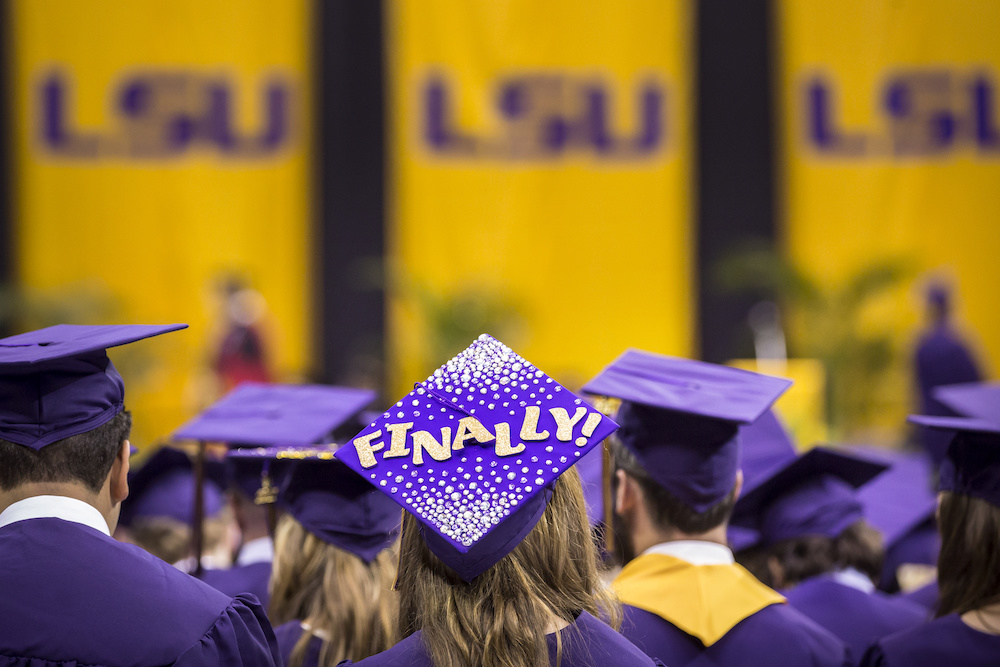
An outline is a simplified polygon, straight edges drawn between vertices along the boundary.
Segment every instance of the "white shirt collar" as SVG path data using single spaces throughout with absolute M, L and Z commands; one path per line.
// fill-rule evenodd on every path
M 240 566 L 263 562 L 271 562 L 274 556 L 273 543 L 270 537 L 262 537 L 250 541 L 242 545 L 237 558 L 235 564 Z
M 39 518 L 56 518 L 85 525 L 97 530 L 110 537 L 110 531 L 104 516 L 93 506 L 80 500 L 64 496 L 44 495 L 38 495 L 16 502 L 7 507 L 0 515 L 0 528 L 15 522 Z
M 642 555 L 651 554 L 659 554 L 671 556 L 695 565 L 733 565 L 735 561 L 732 551 L 726 546 L 717 543 L 697 540 L 681 540 L 662 543 L 653 546 L 644 551 Z
M 869 577 L 855 568 L 845 568 L 845 569 L 831 573 L 831 578 L 838 583 L 861 591 L 870 594 L 874 593 L 875 586 Z

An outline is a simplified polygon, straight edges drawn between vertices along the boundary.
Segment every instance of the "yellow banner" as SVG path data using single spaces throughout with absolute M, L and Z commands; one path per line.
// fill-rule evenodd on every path
M 995 286 L 1000 283 L 1000 264 L 996 260 L 997 217 L 1000 213 L 1000 48 L 1000 11 L 993 0 L 964 0 L 960 2 L 865 0 L 826 2 L 822 0 L 784 0 L 779 3 L 782 105 L 784 117 L 786 239 L 791 255 L 826 287 L 842 283 L 874 263 L 887 259 L 911 262 L 916 269 L 949 277 L 957 289 L 957 320 L 970 326 L 992 360 L 1000 360 L 1000 311 L 996 307 Z M 908 355 L 922 321 L 919 292 L 898 290 L 876 313 L 862 313 L 862 336 L 888 328 Z M 896 397 L 886 416 L 898 425 L 905 409 L 912 406 L 912 389 L 901 375 L 892 391 L 879 393 Z
M 392 196 L 389 250 L 394 279 L 390 289 L 390 365 L 395 393 L 403 391 L 486 329 L 568 385 L 580 384 L 629 345 L 680 355 L 692 353 L 693 330 L 688 158 L 688 68 L 689 6 L 685 0 L 577 1 L 477 0 L 393 0 L 388 3 Z
M 141 445 L 168 433 L 213 393 L 195 381 L 216 354 L 219 304 L 212 300 L 213 284 L 225 271 L 240 274 L 263 295 L 268 312 L 259 322 L 277 376 L 301 373 L 310 359 L 308 203 L 309 1 L 248 0 L 140 2 L 113 0 L 99 4 L 53 0 L 17 0 L 11 4 L 17 149 L 17 238 L 20 281 L 26 288 L 70 295 L 80 283 L 99 285 L 116 304 L 110 317 L 123 322 L 189 322 L 191 330 L 141 344 L 145 360 L 158 359 L 153 371 L 130 383 L 127 400 L 136 415 L 135 441 Z

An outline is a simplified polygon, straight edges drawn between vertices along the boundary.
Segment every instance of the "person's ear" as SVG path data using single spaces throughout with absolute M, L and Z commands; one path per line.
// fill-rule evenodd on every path
M 766 564 L 772 580 L 772 587 L 776 589 L 784 588 L 785 584 L 785 580 L 784 569 L 776 556 L 769 556 L 767 559 Z
M 618 469 L 615 473 L 616 484 L 615 489 L 615 512 L 621 515 L 626 514 L 632 511 L 638 502 L 638 489 L 635 480 L 626 474 L 624 470 Z
M 110 478 L 110 488 L 112 504 L 118 504 L 127 498 L 129 493 L 128 479 L 130 450 L 130 442 L 124 439 L 112 466 Z
M 735 484 L 735 491 L 734 498 L 738 499 L 741 495 L 744 481 L 744 478 L 742 470 L 738 470 L 737 472 Z

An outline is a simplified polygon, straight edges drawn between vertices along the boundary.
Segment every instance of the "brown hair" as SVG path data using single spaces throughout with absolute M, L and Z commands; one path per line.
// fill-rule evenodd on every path
M 81 483 L 89 490 L 96 493 L 100 491 L 125 440 L 129 438 L 131 427 L 131 413 L 123 410 L 108 421 L 86 432 L 59 440 L 38 450 L 0 439 L 0 489 L 9 490 L 25 483 L 40 482 L 44 483 L 75 482 Z
M 937 611 L 938 617 L 953 613 L 963 614 L 1000 601 L 1000 509 L 984 500 L 953 492 L 942 492 L 939 513 L 939 524 L 942 538 L 938 566 L 939 597 Z
M 837 538 L 814 535 L 808 535 L 779 542 L 766 548 L 764 561 L 775 558 L 780 566 L 781 581 L 774 581 L 761 557 L 746 559 L 750 565 L 744 565 L 755 574 L 769 572 L 766 578 L 759 577 L 763 582 L 783 588 L 796 585 L 809 578 L 843 568 L 854 568 L 868 576 L 875 583 L 880 577 L 884 553 L 881 536 L 876 529 L 862 519 L 848 526 Z
M 397 597 L 392 588 L 395 572 L 396 546 L 383 550 L 370 564 L 349 552 L 322 541 L 308 531 L 290 515 L 285 514 L 279 522 L 275 536 L 275 556 L 273 562 L 269 616 L 274 625 L 296 620 L 305 622 L 314 630 L 325 635 L 319 659 L 319 665 L 333 666 L 345 659 L 358 661 L 390 648 L 397 640 Z M 287 667 L 300 667 L 305 657 L 312 634 L 304 631 L 292 651 Z
M 420 534 L 417 520 L 407 512 L 404 516 L 397 587 L 400 594 L 400 631 L 405 637 L 418 630 L 435 667 L 535 667 L 549 663 L 546 632 L 553 616 L 571 625 L 583 609 L 617 627 L 621 620 L 620 605 L 599 579 L 597 551 L 589 528 L 579 476 L 572 468 L 555 481 L 552 497 L 538 523 L 516 548 L 471 582 L 465 582 L 429 550 Z
M 661 530 L 676 530 L 693 535 L 705 533 L 729 520 L 736 502 L 736 489 L 735 482 L 728 495 L 717 503 L 701 512 L 696 511 L 652 479 L 632 452 L 613 438 L 608 440 L 616 468 L 622 470 L 636 481 L 646 501 L 645 505 L 652 521 Z

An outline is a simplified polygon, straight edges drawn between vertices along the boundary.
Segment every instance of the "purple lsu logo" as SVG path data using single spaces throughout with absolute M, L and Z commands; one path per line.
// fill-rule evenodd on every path
M 260 97 L 259 129 L 251 134 L 238 131 L 234 122 L 235 84 L 226 78 L 187 71 L 158 71 L 132 74 L 122 79 L 111 93 L 110 110 L 114 125 L 102 132 L 86 131 L 76 128 L 69 109 L 71 90 L 64 74 L 55 72 L 42 79 L 37 88 L 37 98 L 40 109 L 38 138 L 44 151 L 59 157 L 86 159 L 113 157 L 146 158 L 176 157 L 198 149 L 237 158 L 258 158 L 272 155 L 288 145 L 291 133 L 290 120 L 291 85 L 277 77 L 263 84 Z
M 634 130 L 628 136 L 615 132 L 611 122 L 613 95 L 608 84 L 596 78 L 553 73 L 516 75 L 500 80 L 496 86 L 491 108 L 499 122 L 499 128 L 489 136 L 478 135 L 457 125 L 454 112 L 457 87 L 441 76 L 429 76 L 421 87 L 421 136 L 424 147 L 434 154 L 444 157 L 516 160 L 540 160 L 560 158 L 575 153 L 587 153 L 607 159 L 639 159 L 655 154 L 666 143 L 666 92 L 663 85 L 654 80 L 647 80 L 636 87 L 634 109 Z
M 827 76 L 817 75 L 804 82 L 802 93 L 807 142 L 814 150 L 830 156 L 853 157 L 876 156 L 934 157 L 962 148 L 969 148 L 981 155 L 996 155 L 1000 149 L 1000 138 L 996 110 L 996 85 L 991 76 L 983 72 L 966 73 L 936 69 L 901 71 L 886 77 L 877 93 L 877 112 L 884 126 L 876 130 L 845 130 L 836 118 L 833 85 Z

